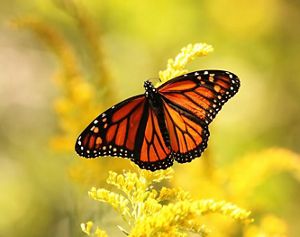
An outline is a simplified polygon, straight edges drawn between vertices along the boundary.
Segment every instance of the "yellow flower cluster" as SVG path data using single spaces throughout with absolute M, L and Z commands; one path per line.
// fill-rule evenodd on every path
M 286 237 L 288 236 L 287 225 L 284 220 L 281 219 L 273 215 L 265 215 L 262 219 L 259 225 L 254 225 L 248 226 L 250 227 L 245 230 L 244 236 L 247 237 L 259 236 L 274 237 Z
M 72 1 L 58 3 L 57 5 L 76 22 L 86 43 L 82 49 L 86 51 L 87 57 L 90 61 L 88 63 L 90 67 L 88 71 L 84 69 L 83 63 L 76 49 L 76 43 L 68 41 L 58 29 L 39 19 L 31 17 L 24 17 L 13 21 L 11 25 L 21 28 L 25 28 L 29 29 L 36 34 L 39 38 L 56 56 L 59 61 L 59 70 L 54 78 L 59 91 L 60 96 L 54 101 L 54 109 L 57 114 L 60 131 L 58 135 L 52 139 L 51 144 L 54 149 L 61 150 L 73 151 L 74 146 L 74 142 L 82 129 L 101 111 L 110 104 L 114 98 L 115 93 L 111 93 L 110 74 L 105 59 L 101 42 L 101 35 L 98 28 L 85 12 L 83 7 Z
M 96 88 L 106 87 L 101 91 L 101 95 L 98 99 L 102 101 L 105 106 L 110 106 L 111 100 L 113 99 L 112 97 L 115 93 L 112 92 L 111 84 L 110 82 L 111 78 L 106 61 L 104 50 L 103 48 L 101 31 L 99 30 L 99 26 L 90 18 L 88 13 L 85 9 L 84 5 L 78 1 L 56 1 L 56 5 L 67 14 L 74 19 L 83 36 L 83 40 L 86 41 L 86 52 L 89 56 L 90 74 L 89 76 L 93 79 L 95 89 Z
M 185 68 L 187 64 L 195 59 L 196 57 L 205 56 L 209 53 L 213 51 L 213 47 L 210 45 L 203 43 L 197 43 L 195 44 L 190 44 L 185 47 L 181 49 L 181 53 L 178 54 L 175 58 L 176 59 L 169 59 L 167 64 L 167 68 L 164 70 L 159 72 L 159 76 L 161 83 L 159 84 L 161 84 L 173 78 L 184 74 L 187 73 L 187 69 Z
M 270 177 L 282 172 L 289 172 L 294 175 L 294 177 L 300 181 L 300 156 L 286 149 L 280 148 L 271 148 L 260 152 L 246 155 L 246 156 L 240 159 L 226 169 L 226 172 L 231 175 L 228 176 L 229 190 L 242 200 L 246 200 L 247 197 L 253 193 L 255 188 L 260 185 L 266 180 Z M 244 172 L 240 172 L 240 167 L 247 167 Z
M 195 160 L 193 166 L 186 167 L 182 166 L 177 169 L 175 178 L 173 184 L 175 186 L 180 186 L 185 185 L 186 189 L 189 190 L 194 197 L 207 197 L 212 196 L 231 201 L 248 209 L 259 211 L 261 214 L 267 212 L 267 215 L 262 214 L 257 218 L 257 222 L 252 224 L 245 228 L 244 233 L 246 237 L 257 236 L 286 236 L 287 228 L 286 222 L 273 215 L 268 214 L 270 210 L 266 211 L 264 205 L 260 204 L 259 207 L 253 199 L 257 194 L 257 188 L 273 176 L 283 172 L 289 172 L 296 180 L 300 181 L 300 155 L 283 148 L 271 148 L 258 152 L 252 153 L 238 159 L 234 162 L 223 167 L 212 169 L 211 175 L 207 176 L 205 172 L 206 167 L 204 162 L 200 160 Z M 225 231 L 228 231 L 230 228 L 225 221 L 216 217 L 216 218 L 208 220 L 208 224 L 214 224 Z M 228 236 L 221 231 L 218 234 L 214 233 L 214 236 Z M 192 182 L 187 182 L 187 180 L 195 180 Z M 271 225 L 275 228 L 270 228 Z M 274 222 L 278 223 L 273 225 Z
M 94 200 L 107 203 L 113 207 L 121 216 L 131 229 L 127 230 L 119 228 L 124 232 L 133 237 L 142 236 L 185 236 L 189 232 L 199 233 L 202 237 L 208 235 L 209 231 L 199 218 L 212 213 L 217 213 L 241 222 L 246 223 L 252 222 L 252 218 L 249 218 L 250 212 L 240 208 L 233 204 L 224 201 L 204 200 L 193 200 L 189 193 L 177 188 L 173 188 L 163 187 L 158 190 L 154 188 L 156 183 L 160 183 L 172 177 L 173 169 L 169 169 L 153 172 L 143 170 L 136 173 L 127 171 L 120 174 L 110 171 L 107 183 L 116 187 L 120 192 L 113 192 L 102 188 L 97 190 L 94 186 L 89 192 L 89 196 Z M 85 233 L 90 235 L 91 221 L 86 224 L 82 224 Z
M 65 2 L 57 1 L 57 6 L 73 19 L 82 34 L 83 40 L 87 42 L 85 43 L 78 52 L 76 42 L 71 41 L 57 28 L 38 18 L 30 17 L 24 17 L 16 19 L 12 22 L 12 26 L 31 30 L 55 55 L 58 60 L 59 64 L 58 70 L 53 77 L 59 95 L 54 102 L 54 109 L 57 115 L 57 121 L 59 129 L 57 134 L 50 140 L 50 144 L 53 149 L 72 152 L 74 155 L 74 142 L 81 131 L 85 128 L 87 124 L 114 101 L 116 93 L 111 93 L 111 79 L 109 69 L 107 66 L 101 39 L 99 28 L 86 12 L 83 6 L 78 6 L 80 3 L 72 1 Z M 105 160 L 106 165 L 98 161 L 92 163 L 84 160 L 78 159 L 76 164 L 68 170 L 72 179 L 82 184 L 95 185 L 105 181 L 105 176 L 102 177 L 98 175 L 107 172 L 108 168 L 114 166 L 116 170 L 121 170 L 127 167 L 128 161 L 124 162 L 120 161 L 116 163 L 115 161 Z M 85 60 L 90 60 L 88 70 L 85 69 L 87 62 L 83 62 L 80 54 L 82 49 L 87 56 Z
M 86 223 L 82 223 L 81 226 L 82 231 L 89 236 L 96 237 L 107 237 L 107 236 L 106 232 L 97 227 L 96 226 L 96 230 L 93 232 L 92 233 L 92 229 L 94 225 L 94 223 L 90 221 Z

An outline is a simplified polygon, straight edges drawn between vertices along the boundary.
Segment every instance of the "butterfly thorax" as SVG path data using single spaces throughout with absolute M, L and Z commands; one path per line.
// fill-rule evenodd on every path
M 148 100 L 150 104 L 154 110 L 159 108 L 161 105 L 161 99 L 159 95 L 157 90 L 151 82 L 147 80 L 147 81 L 144 82 L 145 94 L 145 96 Z

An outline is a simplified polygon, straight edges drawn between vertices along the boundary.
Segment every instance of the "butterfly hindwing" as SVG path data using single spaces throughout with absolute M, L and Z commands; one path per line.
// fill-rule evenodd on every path
M 207 125 L 201 123 L 201 121 L 175 106 L 164 101 L 164 110 L 165 118 L 170 138 L 170 143 L 172 150 L 172 154 L 176 161 L 180 163 L 189 162 L 193 159 L 200 156 L 201 154 L 207 146 L 207 142 L 209 135 Z
M 138 159 L 134 161 L 142 168 L 148 169 L 153 171 L 159 169 L 165 169 L 173 165 L 173 158 L 171 154 L 171 150 L 166 143 L 165 139 L 166 139 L 162 133 L 161 128 L 159 124 L 159 119 L 154 111 L 149 107 L 148 109 L 146 122 L 144 132 L 142 133 L 141 142 L 140 154 L 138 155 Z

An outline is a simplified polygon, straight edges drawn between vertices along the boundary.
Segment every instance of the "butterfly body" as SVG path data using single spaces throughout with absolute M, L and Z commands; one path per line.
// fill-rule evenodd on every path
M 162 105 L 161 99 L 159 94 L 157 90 L 151 82 L 147 80 L 147 81 L 144 82 L 145 94 L 145 96 L 146 98 L 153 110 L 158 111 L 161 109 Z
M 189 162 L 200 155 L 207 146 L 209 134 L 208 125 L 213 119 L 226 101 L 238 91 L 240 83 L 238 78 L 233 74 L 229 72 L 218 70 L 206 70 L 204 71 L 198 71 L 183 75 L 173 79 L 156 88 L 148 81 L 144 82 L 145 93 L 128 99 L 112 107 L 97 117 L 82 133 L 77 140 L 75 149 L 79 155 L 89 158 L 93 158 L 99 156 L 116 156 L 129 158 L 142 168 L 151 170 L 164 169 L 172 165 L 175 160 L 180 163 Z
M 145 94 L 145 96 L 149 104 L 149 105 L 154 112 L 158 119 L 159 126 L 166 144 L 167 146 L 171 145 L 169 143 L 169 136 L 166 129 L 166 126 L 164 118 L 163 109 L 163 104 L 161 96 L 158 91 L 151 82 L 147 80 L 147 81 L 144 82 Z

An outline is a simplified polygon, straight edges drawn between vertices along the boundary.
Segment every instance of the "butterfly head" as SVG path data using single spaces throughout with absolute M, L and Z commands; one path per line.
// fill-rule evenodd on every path
M 147 81 L 144 82 L 145 94 L 146 97 L 149 98 L 153 98 L 156 93 L 157 95 L 157 90 L 151 82 L 147 80 Z

